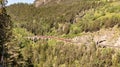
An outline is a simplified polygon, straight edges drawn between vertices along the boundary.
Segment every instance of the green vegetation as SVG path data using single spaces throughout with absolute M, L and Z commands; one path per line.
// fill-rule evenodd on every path
M 120 14 L 119 16 L 120 9 L 119 11 L 120 5 L 117 4 L 117 6 L 115 2 L 115 4 L 111 3 L 113 4 L 110 3 L 104 6 L 99 7 L 101 8 L 92 9 L 88 10 L 85 15 L 81 18 L 79 19 L 78 17 L 79 20 L 77 24 L 79 26 L 76 26 L 81 28 L 77 31 L 87 31 L 85 32 L 92 31 L 97 31 L 101 29 L 102 28 L 111 28 L 115 26 L 116 25 L 120 26 Z
M 70 30 L 70 26 L 68 25 L 72 25 L 74 22 L 75 24 L 74 20 L 76 15 L 81 12 L 84 12 L 85 10 L 94 9 L 99 6 L 104 5 L 104 3 L 102 2 L 86 1 L 81 1 L 77 0 L 73 2 L 71 2 L 72 0 L 68 2 L 70 2 L 69 4 L 65 2 L 61 2 L 60 4 L 49 4 L 45 6 L 43 6 L 39 8 L 36 8 L 32 6 L 34 5 L 22 4 L 15 4 L 8 7 L 8 12 L 13 18 L 11 19 L 15 22 L 17 22 L 17 26 L 18 25 L 24 28 L 25 28 L 35 34 L 43 35 L 54 34 L 68 34 Z M 65 32 L 64 27 L 69 31 L 67 32 Z M 52 6 L 47 6 L 50 5 Z M 25 9 L 27 10 L 24 10 Z
M 89 46 L 83 45 L 79 45 L 67 44 L 67 45 L 61 42 L 59 42 L 53 45 L 54 46 L 49 45 L 47 41 L 43 40 L 41 41 L 40 41 L 36 43 L 31 42 L 29 41 L 23 42 L 20 44 L 18 45 L 21 45 L 25 43 L 24 47 L 21 47 L 20 56 L 15 59 L 14 62 L 18 62 L 15 64 L 16 63 L 12 64 L 17 67 L 25 66 L 26 67 L 32 67 L 30 66 L 39 67 L 74 67 L 72 66 L 79 67 L 102 67 L 106 66 L 108 67 L 112 66 L 119 67 L 120 65 L 120 61 L 119 63 L 120 57 L 119 59 L 120 55 L 119 51 L 117 51 L 111 48 L 105 48 L 96 46 L 96 44 L 92 44 Z
M 84 1 L 75 0 L 74 2 L 71 0 L 69 2 L 65 0 L 66 1 L 63 1 L 58 4 L 49 3 L 49 4 L 36 8 L 32 5 L 24 4 L 15 4 L 8 7 L 8 13 L 12 16 L 12 20 L 15 22 L 18 22 L 14 25 L 24 28 L 25 28 L 29 31 L 30 31 L 35 34 L 40 35 L 54 35 L 71 34 L 78 34 L 84 31 L 86 32 L 91 31 L 89 32 L 96 31 L 97 31 L 101 29 L 101 28 L 105 28 L 114 27 L 114 25 L 118 24 L 118 27 L 120 23 L 119 20 L 120 19 L 119 12 L 120 11 L 119 8 L 120 8 L 119 1 L 112 2 L 102 1 Z M 24 10 L 25 9 L 27 10 Z
M 1 5 L 0 10 L 0 65 L 5 66 L 4 63 L 7 63 L 7 59 L 9 55 L 8 51 L 8 47 L 7 42 L 10 42 L 12 34 L 11 30 L 12 32 L 12 24 L 10 18 L 10 17 L 11 16 L 7 15 L 6 10 L 4 7 L 4 2 L 1 2 L 4 0 L 0 0 L 0 7 Z
M 113 1 L 101 0 L 98 1 L 94 0 L 89 1 L 85 0 L 64 0 L 62 1 L 58 4 L 54 2 L 54 0 L 45 5 L 43 5 L 37 8 L 32 4 L 26 4 L 20 3 L 11 5 L 6 8 L 7 9 L 7 13 L 11 16 L 11 19 L 13 23 L 13 28 L 11 31 L 11 27 L 8 29 L 9 28 L 7 27 L 3 27 L 2 29 L 3 23 L 8 22 L 10 21 L 10 17 L 6 13 L 4 14 L 0 14 L 0 19 L 2 19 L 0 22 L 0 45 L 7 42 L 7 57 L 6 60 L 7 60 L 6 65 L 9 67 L 119 67 L 120 65 L 120 54 L 119 49 L 106 47 L 102 47 L 93 42 L 89 45 L 81 44 L 74 44 L 66 43 L 52 39 L 41 39 L 37 41 L 33 41 L 26 38 L 26 37 L 38 35 L 45 35 L 69 38 L 72 38 L 76 36 L 80 36 L 82 32 L 94 32 L 98 31 L 103 28 L 105 29 L 107 28 L 111 28 L 115 26 L 120 27 L 120 1 L 118 0 Z M 9 30 L 11 33 L 12 30 L 12 40 L 11 38 L 9 43 L 6 39 L 9 39 L 10 33 L 8 37 L 7 31 L 9 34 Z M 10 25 L 11 26 L 11 23 L 8 23 L 8 26 Z M 6 34 L 3 35 L 4 30 Z M 2 21 L 5 17 L 4 22 L 2 22 Z M 0 51 L 2 51 L 1 48 L 0 46 Z M 4 36 L 4 38 L 1 37 Z

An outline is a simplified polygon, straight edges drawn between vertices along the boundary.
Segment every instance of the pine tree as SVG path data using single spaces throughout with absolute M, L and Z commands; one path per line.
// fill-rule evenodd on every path
M 10 40 L 11 34 L 11 26 L 12 28 L 10 17 L 11 16 L 7 15 L 5 7 L 5 1 L 7 0 L 0 0 L 0 64 L 5 67 L 4 63 L 5 61 L 6 56 L 7 58 L 7 51 L 6 46 L 7 42 L 11 41 Z

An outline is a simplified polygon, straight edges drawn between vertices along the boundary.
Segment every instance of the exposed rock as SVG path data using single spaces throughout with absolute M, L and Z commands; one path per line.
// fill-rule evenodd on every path
M 93 40 L 91 35 L 85 35 L 87 34 L 80 36 L 73 38 L 72 42 L 73 40 L 73 43 L 80 44 L 84 44 L 89 45 Z
M 73 38 L 73 42 L 81 44 L 90 45 L 92 41 L 93 42 L 96 43 L 97 45 L 101 45 L 105 46 L 103 45 L 112 46 L 116 46 L 114 47 L 119 46 L 120 46 L 120 33 L 119 29 L 115 28 L 117 29 L 112 28 L 114 29 L 105 29 L 107 30 L 103 29 L 97 32 L 89 33 L 81 34 L 83 35 L 79 36 Z
M 114 45 L 116 46 L 120 46 L 120 36 L 116 41 Z
M 40 7 L 38 6 L 44 5 L 51 1 L 52 0 L 37 0 L 34 2 L 35 6 L 36 7 Z
M 34 5 L 35 3 L 35 7 L 38 7 L 49 3 L 50 2 L 54 2 L 58 4 L 58 3 L 62 1 L 63 0 L 35 0 Z

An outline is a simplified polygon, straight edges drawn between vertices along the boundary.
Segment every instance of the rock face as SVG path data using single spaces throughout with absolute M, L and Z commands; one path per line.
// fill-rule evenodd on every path
M 116 46 L 114 47 L 119 46 L 120 48 L 120 33 L 119 29 L 115 28 L 117 29 L 114 28 L 112 29 L 108 29 L 104 30 L 104 29 L 97 32 L 89 33 L 84 33 L 80 36 L 78 36 L 74 38 L 73 37 L 73 42 L 77 43 L 78 45 L 78 43 L 81 44 L 90 45 L 92 41 L 93 42 L 96 43 L 97 45 L 101 45 L 105 46 L 103 45 L 107 46 L 105 45 L 110 46 Z
M 35 6 L 36 7 L 40 7 L 38 6 L 44 5 L 51 1 L 52 0 L 37 0 L 34 2 Z
M 43 5 L 50 3 L 48 2 L 53 2 L 58 3 L 63 0 L 35 0 L 34 5 L 35 3 L 35 7 L 39 7 Z

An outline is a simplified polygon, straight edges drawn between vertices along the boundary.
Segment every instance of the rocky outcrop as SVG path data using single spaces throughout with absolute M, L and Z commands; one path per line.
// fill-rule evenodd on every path
M 35 6 L 36 7 L 40 7 L 38 6 L 44 5 L 51 1 L 52 0 L 37 0 L 34 2 Z
M 105 29 L 107 30 L 103 29 L 97 32 L 89 33 L 84 33 L 80 36 L 78 36 L 74 38 L 73 37 L 73 42 L 77 43 L 78 44 L 82 44 L 89 45 L 93 43 L 98 44 L 96 45 L 101 45 L 105 46 L 103 45 L 108 46 L 112 46 L 116 47 L 120 46 L 120 33 L 119 29 L 115 28 L 111 29 Z
M 58 3 L 63 0 L 35 0 L 34 5 L 36 6 L 34 7 L 39 7 L 43 5 L 50 3 L 48 2 L 53 2 Z

